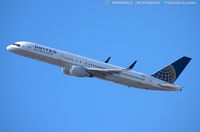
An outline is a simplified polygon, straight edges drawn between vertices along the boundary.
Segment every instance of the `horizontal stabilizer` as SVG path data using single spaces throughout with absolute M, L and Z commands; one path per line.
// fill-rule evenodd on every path
M 175 89 L 179 91 L 182 91 L 182 88 L 184 87 L 180 86 L 179 86 L 171 84 L 159 84 L 161 87 L 169 89 Z

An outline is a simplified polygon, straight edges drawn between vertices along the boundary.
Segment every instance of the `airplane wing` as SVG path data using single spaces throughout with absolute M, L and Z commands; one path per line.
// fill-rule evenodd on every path
M 127 68 L 125 69 L 107 69 L 93 68 L 86 68 L 88 72 L 94 73 L 99 74 L 97 73 L 104 74 L 112 74 L 119 73 L 125 71 L 132 70 Z
M 128 67 L 129 68 L 119 69 L 106 69 L 94 68 L 90 68 L 86 67 L 87 71 L 94 74 L 105 74 L 103 75 L 111 74 L 115 74 L 120 73 L 124 71 L 128 71 L 132 69 L 136 63 L 138 61 L 135 61 L 135 62 Z

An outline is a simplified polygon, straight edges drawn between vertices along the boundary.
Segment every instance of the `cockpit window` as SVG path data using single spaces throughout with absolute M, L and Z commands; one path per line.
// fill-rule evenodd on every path
M 15 45 L 18 47 L 20 47 L 20 44 L 12 44 Z

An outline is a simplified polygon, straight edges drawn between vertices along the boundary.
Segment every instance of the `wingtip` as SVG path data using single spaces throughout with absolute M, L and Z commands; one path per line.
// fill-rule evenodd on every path
M 127 69 L 131 69 L 130 70 L 134 67 L 137 62 L 137 60 L 133 62 Z

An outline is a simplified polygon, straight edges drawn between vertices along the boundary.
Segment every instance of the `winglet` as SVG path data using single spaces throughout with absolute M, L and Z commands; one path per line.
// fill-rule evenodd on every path
M 131 70 L 137 62 L 137 60 L 135 61 L 126 69 Z
M 108 63 L 111 57 L 108 57 L 106 61 L 103 63 Z

